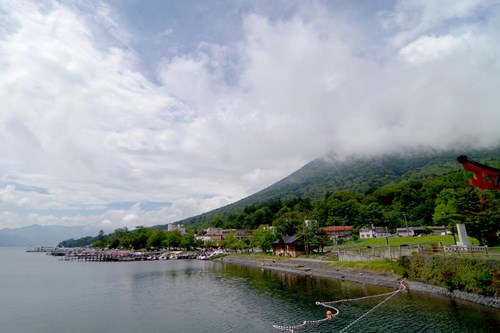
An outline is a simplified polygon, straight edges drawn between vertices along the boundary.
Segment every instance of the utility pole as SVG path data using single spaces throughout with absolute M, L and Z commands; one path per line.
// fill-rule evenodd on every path
M 406 226 L 407 232 L 407 236 L 409 236 L 409 231 L 408 224 L 406 216 L 406 214 L 404 211 L 403 214 Z

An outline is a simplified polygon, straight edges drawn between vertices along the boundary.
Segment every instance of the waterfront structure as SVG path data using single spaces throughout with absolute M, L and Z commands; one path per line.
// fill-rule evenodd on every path
M 295 236 L 281 236 L 272 243 L 273 250 L 273 254 L 278 256 L 295 257 L 299 256 L 305 252 L 305 250 L 302 239 Z

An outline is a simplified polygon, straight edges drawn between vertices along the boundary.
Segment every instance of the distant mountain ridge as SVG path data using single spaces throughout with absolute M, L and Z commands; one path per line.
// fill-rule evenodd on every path
M 70 227 L 66 226 L 55 226 L 57 225 L 43 226 L 35 224 L 30 226 L 10 229 L 6 228 L 0 230 L 0 246 L 54 246 L 64 239 L 76 239 L 91 235 L 93 236 L 97 235 L 98 230 L 85 226 L 74 226 Z
M 427 150 L 417 151 L 401 154 L 389 154 L 372 157 L 357 156 L 341 160 L 336 159 L 334 155 L 328 155 L 315 159 L 283 179 L 268 187 L 256 193 L 234 203 L 197 216 L 182 220 L 178 222 L 186 225 L 195 224 L 199 226 L 207 224 L 213 216 L 218 215 L 226 216 L 241 210 L 248 206 L 257 205 L 274 201 L 300 197 L 315 200 L 321 199 L 330 193 L 342 190 L 347 190 L 362 193 L 378 188 L 390 183 L 405 180 L 439 176 L 452 171 L 460 170 L 461 166 L 455 158 L 460 155 L 465 154 L 486 164 L 497 165 L 500 161 L 500 147 L 490 149 L 474 150 L 467 149 L 459 150 Z

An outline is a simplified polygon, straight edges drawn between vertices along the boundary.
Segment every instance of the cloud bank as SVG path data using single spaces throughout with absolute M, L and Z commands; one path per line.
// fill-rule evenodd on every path
M 49 1 L 7 1 L 0 4 L 0 162 L 0 227 L 17 227 L 31 224 L 92 225 L 109 231 L 119 227 L 170 223 L 234 202 L 278 181 L 312 159 L 332 151 L 340 155 L 393 152 L 418 147 L 450 148 L 460 146 L 486 147 L 499 144 L 500 103 L 499 8 L 496 1 L 385 1 L 376 5 L 312 1 L 308 7 L 302 2 L 285 2 L 266 7 L 265 2 L 228 1 L 223 9 L 213 9 L 201 28 L 186 16 L 186 25 L 156 13 L 167 12 L 166 8 L 143 8 L 149 20 L 130 8 L 142 5 L 135 1 L 87 3 Z M 207 11 L 202 2 L 167 9 L 189 13 Z

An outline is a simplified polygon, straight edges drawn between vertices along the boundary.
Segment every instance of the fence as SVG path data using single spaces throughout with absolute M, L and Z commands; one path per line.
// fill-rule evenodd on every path
M 414 245 L 387 246 L 371 247 L 338 247 L 331 249 L 331 254 L 341 261 L 372 261 L 389 259 L 390 260 L 395 260 L 402 256 L 408 256 L 414 254 L 432 255 L 463 256 L 483 258 L 496 260 L 500 260 L 500 247 L 490 248 L 486 246 L 446 246 L 431 244 L 418 244 Z

